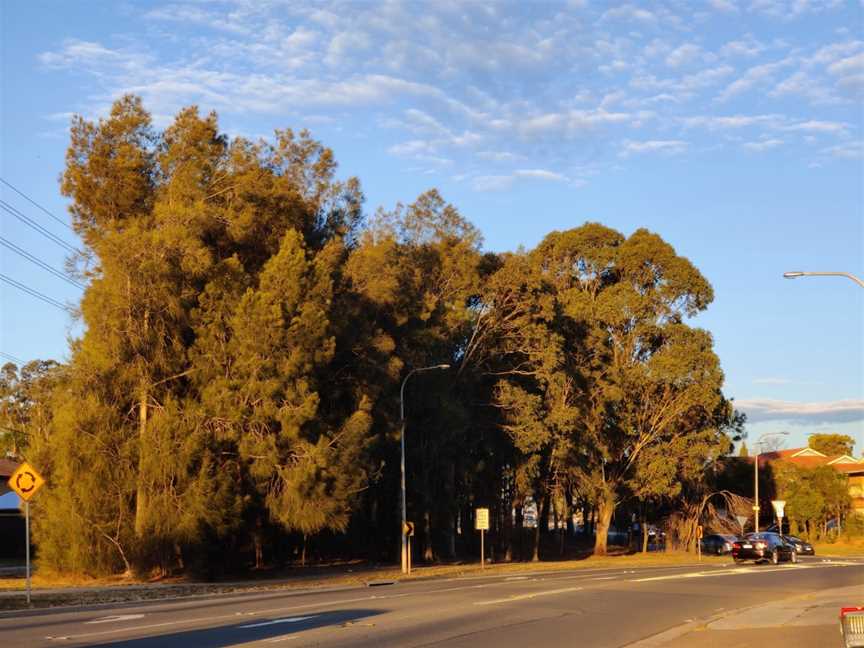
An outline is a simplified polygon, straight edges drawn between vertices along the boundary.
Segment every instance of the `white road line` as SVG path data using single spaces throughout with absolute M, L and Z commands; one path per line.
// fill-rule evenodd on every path
M 683 574 L 677 574 L 654 577 L 650 577 L 635 579 L 630 579 L 630 582 L 644 582 L 668 580 L 695 578 L 702 578 L 718 576 L 744 575 L 749 574 L 795 570 L 819 568 L 823 565 L 797 565 L 789 565 L 773 567 L 760 567 L 756 566 L 747 568 L 736 568 L 728 570 L 707 571 L 699 572 L 691 572 Z
M 88 637 L 102 636 L 112 634 L 157 628 L 188 624 L 192 624 L 200 622 L 217 620 L 235 618 L 234 614 L 228 615 L 221 615 L 209 617 L 202 617 L 191 619 L 187 619 L 137 626 L 117 628 L 109 630 L 64 636 L 60 637 L 51 636 L 47 636 L 46 639 L 57 640 L 73 640 Z
M 99 624 L 139 619 L 144 617 L 144 614 L 129 614 L 125 615 L 115 615 L 84 622 L 85 625 Z
M 312 615 L 308 616 L 292 617 L 288 618 L 278 619 L 245 625 L 239 626 L 240 629 L 256 628 L 273 625 L 287 623 L 295 623 L 310 619 L 316 618 L 319 615 Z
M 531 599 L 539 597 L 560 594 L 582 590 L 582 587 L 574 587 L 570 588 L 567 588 L 530 593 L 519 595 L 515 595 L 505 598 L 485 601 L 475 602 L 474 605 L 489 605 L 512 602 Z

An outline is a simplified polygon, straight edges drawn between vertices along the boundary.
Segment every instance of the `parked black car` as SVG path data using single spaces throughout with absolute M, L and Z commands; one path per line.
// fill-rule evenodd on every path
M 761 532 L 747 534 L 744 538 L 733 543 L 732 555 L 736 562 L 743 562 L 751 559 L 756 562 L 769 561 L 775 564 L 784 561 L 798 562 L 798 555 L 793 546 L 786 543 L 778 533 Z
M 706 554 L 711 554 L 722 555 L 731 553 L 733 547 L 733 543 L 738 540 L 737 536 L 725 534 L 711 534 L 702 538 L 701 543 L 702 552 Z
M 812 544 L 811 544 L 794 536 L 784 535 L 783 538 L 787 544 L 791 544 L 798 555 L 808 555 L 812 556 L 816 554 Z

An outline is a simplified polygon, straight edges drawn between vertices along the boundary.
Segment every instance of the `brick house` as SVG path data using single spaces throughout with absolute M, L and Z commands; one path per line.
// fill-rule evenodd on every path
M 852 510 L 859 514 L 864 516 L 864 458 L 857 459 L 848 455 L 830 456 L 808 447 L 806 448 L 798 448 L 762 453 L 757 456 L 761 466 L 777 461 L 791 463 L 804 468 L 813 468 L 825 465 L 830 466 L 839 472 L 847 474 L 849 479 L 849 493 L 852 500 Z

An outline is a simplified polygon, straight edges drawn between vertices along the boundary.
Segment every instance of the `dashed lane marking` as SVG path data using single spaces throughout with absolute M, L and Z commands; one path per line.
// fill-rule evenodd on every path
M 85 625 L 102 624 L 104 623 L 119 622 L 143 618 L 145 614 L 129 614 L 125 615 L 115 615 L 106 617 L 84 622 Z
M 519 595 L 515 595 L 505 598 L 475 602 L 474 605 L 489 605 L 514 602 L 522 600 L 527 600 L 545 596 L 561 594 L 583 590 L 583 587 L 573 587 L 571 588 L 566 588 L 530 593 Z
M 286 618 L 278 619 L 239 626 L 240 629 L 245 629 L 256 628 L 287 623 L 295 623 L 310 619 L 316 618 L 319 615 L 311 615 L 309 616 L 292 617 Z

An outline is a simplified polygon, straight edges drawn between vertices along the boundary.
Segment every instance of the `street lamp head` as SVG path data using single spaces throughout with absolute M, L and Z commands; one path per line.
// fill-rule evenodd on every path
M 441 369 L 449 369 L 451 365 L 444 363 L 446 364 L 442 364 L 436 365 L 436 367 L 434 368 Z
M 791 279 L 800 277 L 805 276 L 805 273 L 801 271 L 794 271 L 790 272 L 784 272 L 783 276 L 785 277 L 783 278 Z

